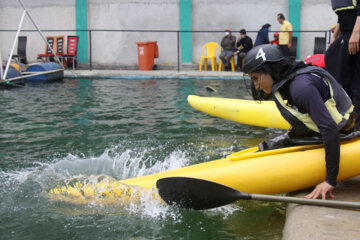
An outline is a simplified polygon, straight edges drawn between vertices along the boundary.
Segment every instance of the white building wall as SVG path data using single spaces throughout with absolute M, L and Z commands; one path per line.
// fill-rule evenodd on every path
M 37 25 L 40 30 L 44 29 L 48 30 L 55 29 L 65 29 L 70 30 L 76 28 L 75 11 L 75 7 L 74 0 L 63 0 L 59 1 L 43 0 L 22 0 L 29 13 Z M 17 30 L 22 15 L 23 9 L 17 0 L 0 0 L 0 14 L 1 18 L 0 25 L 0 30 Z M 21 32 L 20 35 L 27 36 L 27 49 L 26 47 L 28 61 L 35 62 L 36 60 L 37 54 L 45 52 L 45 43 L 37 32 Z M 10 52 L 13 41 L 16 35 L 16 32 L 0 32 L 0 47 L 3 60 L 6 60 Z M 26 16 L 21 29 L 28 30 L 36 30 L 36 29 L 30 20 L 28 16 Z M 64 35 L 75 34 L 74 32 L 44 32 L 44 35 Z M 15 54 L 17 51 L 15 48 Z
M 89 0 L 88 17 L 88 21 L 89 29 L 107 29 L 130 30 L 179 30 L 179 11 L 178 0 L 139 0 L 135 1 L 123 0 Z M 103 65 L 111 65 L 116 64 L 133 66 L 138 63 L 137 48 L 136 42 L 153 41 L 158 41 L 160 59 L 154 61 L 162 65 L 173 65 L 177 63 L 177 34 L 160 32 L 156 33 L 152 32 L 92 32 L 92 47 L 93 60 Z
M 333 11 L 331 7 L 331 0 L 302 0 L 301 19 L 301 30 L 323 30 L 330 29 L 332 25 L 337 24 L 337 15 Z M 300 37 L 301 37 L 301 48 L 300 59 L 304 59 L 308 56 L 313 55 L 314 45 L 314 37 L 324 37 L 324 33 L 302 33 Z
M 179 30 L 179 0 L 88 0 L 88 28 L 100 30 Z M 280 25 L 276 19 L 277 13 L 282 12 L 288 19 L 288 0 L 257 1 L 249 0 L 224 0 L 220 1 L 210 0 L 192 0 L 192 30 L 198 30 L 223 31 L 227 26 L 232 29 L 234 35 L 238 36 L 238 31 L 242 28 L 246 29 L 250 37 L 255 41 L 256 33 L 265 23 L 270 23 L 273 31 L 279 31 Z M 95 65 L 110 66 L 135 66 L 138 62 L 136 41 L 158 41 L 160 56 L 155 62 L 162 66 L 175 66 L 177 62 L 177 33 L 154 32 L 117 32 L 93 31 L 91 35 L 92 52 L 92 60 Z M 53 30 L 76 30 L 75 7 L 75 0 L 22 0 L 40 29 Z M 333 12 L 329 0 L 302 0 L 301 19 L 301 30 L 326 30 L 336 23 L 337 17 Z M 0 30 L 16 30 L 23 10 L 16 0 L 0 0 Z M 220 42 L 224 32 L 217 33 L 193 33 L 193 63 L 198 64 L 203 44 L 210 41 Z M 28 35 L 27 53 L 28 61 L 35 62 L 38 53 L 44 53 L 45 45 L 37 32 L 24 32 L 20 35 Z M 314 36 L 324 36 L 324 33 L 301 33 L 301 45 L 300 60 L 313 53 Z M 3 61 L 7 58 L 16 32 L 8 32 L 0 31 L 0 45 Z M 45 35 L 72 35 L 76 32 L 44 32 Z M 23 25 L 23 29 L 35 29 L 27 16 Z M 270 39 L 274 38 L 270 35 Z

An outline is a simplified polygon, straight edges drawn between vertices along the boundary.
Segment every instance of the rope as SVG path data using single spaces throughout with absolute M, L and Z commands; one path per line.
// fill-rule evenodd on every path
M 11 82 L 11 81 L 4 80 L 0 80 L 0 83 L 3 83 L 17 87 L 20 87 L 25 88 L 25 86 L 23 85 L 12 83 Z

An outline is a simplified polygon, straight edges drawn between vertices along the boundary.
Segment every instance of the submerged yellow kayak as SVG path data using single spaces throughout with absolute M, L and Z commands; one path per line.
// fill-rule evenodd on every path
M 188 103 L 194 108 L 210 115 L 234 121 L 241 123 L 255 126 L 275 128 L 284 129 L 289 129 L 290 127 L 289 123 L 282 117 L 275 104 L 274 101 L 258 101 L 238 99 L 217 98 L 213 97 L 201 97 L 193 95 L 188 95 Z
M 67 185 L 54 188 L 50 190 L 47 194 L 51 199 L 80 204 L 89 203 L 119 204 L 139 202 L 143 199 L 159 199 L 156 189 L 156 181 L 161 178 L 173 176 L 181 176 L 199 178 L 216 182 L 226 185 L 247 193 L 274 194 L 294 191 L 311 187 L 321 182 L 325 179 L 325 154 L 322 145 L 311 145 L 309 146 L 299 146 L 267 151 L 259 152 L 257 147 L 244 150 L 230 155 L 223 159 L 198 164 L 186 167 L 145 176 L 118 181 L 109 177 L 101 176 L 101 179 L 95 183 L 80 181 L 71 182 Z M 346 179 L 360 174 L 360 162 L 358 158 L 360 154 L 360 139 L 341 143 L 341 154 L 339 175 L 338 180 Z

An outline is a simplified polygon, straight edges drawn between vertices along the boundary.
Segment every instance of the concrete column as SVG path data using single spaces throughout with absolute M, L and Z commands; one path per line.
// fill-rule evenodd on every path
M 87 0 L 76 0 L 75 6 L 76 10 L 76 29 L 79 30 L 86 30 L 88 29 L 87 14 Z M 77 53 L 79 62 L 88 63 L 88 32 L 86 31 L 77 31 L 76 33 L 79 38 L 78 48 Z
M 289 16 L 289 20 L 293 27 L 293 30 L 300 30 L 301 26 L 301 0 L 288 0 Z M 297 33 L 293 33 L 293 36 L 295 36 L 298 38 L 297 45 L 297 59 L 299 58 L 300 52 L 300 34 L 298 31 Z
M 179 0 L 180 22 L 180 30 L 192 30 L 192 11 L 191 0 Z M 185 32 L 184 33 L 180 33 L 181 51 L 181 63 L 192 63 L 192 34 L 190 31 L 189 33 Z

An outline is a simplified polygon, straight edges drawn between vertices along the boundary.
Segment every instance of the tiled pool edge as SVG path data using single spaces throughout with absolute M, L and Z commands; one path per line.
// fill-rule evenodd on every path
M 76 79 L 75 78 L 108 79 L 206 79 L 213 79 L 218 80 L 222 79 L 239 80 L 244 80 L 242 79 L 250 80 L 250 78 L 241 72 L 210 72 L 202 71 L 204 72 L 194 71 L 183 71 L 179 72 L 175 71 L 140 71 L 118 70 L 92 70 L 94 71 L 86 70 L 74 70 L 76 71 L 69 70 L 65 70 L 64 78 Z

